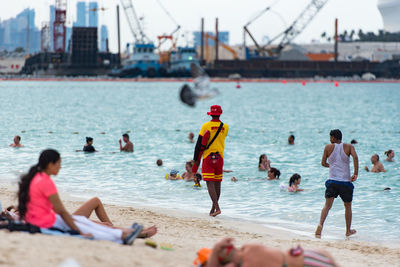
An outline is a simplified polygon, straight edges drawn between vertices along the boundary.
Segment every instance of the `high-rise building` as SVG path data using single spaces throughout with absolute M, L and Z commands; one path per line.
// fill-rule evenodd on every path
M 396 32 L 400 32 L 400 0 L 379 0 L 378 3 L 378 7 L 384 22 L 384 29 L 389 32 L 396 33 Z
M 225 31 L 221 31 L 219 32 L 218 33 L 218 37 L 219 41 L 223 43 L 228 45 L 229 43 L 229 32 Z M 201 33 L 200 31 L 197 31 L 193 32 L 193 40 L 194 46 L 200 46 L 201 44 Z M 209 39 L 208 41 L 208 45 L 211 46 L 215 46 L 215 44 L 214 40 Z M 215 33 L 213 32 L 207 32 L 207 34 L 211 36 L 215 36 Z M 205 41 L 204 39 L 204 43 L 205 45 Z
M 55 7 L 54 5 L 50 5 L 50 18 L 49 22 L 50 26 L 50 51 L 53 51 L 53 26 L 55 19 Z
M 76 9 L 77 15 L 76 19 L 77 17 L 76 23 L 75 21 L 74 26 L 81 27 L 86 27 L 87 25 L 87 10 L 86 3 L 84 2 L 77 2 Z
M 100 51 L 104 52 L 107 51 L 108 47 L 108 30 L 107 26 L 103 25 L 102 24 L 100 31 Z
M 96 2 L 89 2 L 89 21 L 88 26 L 91 27 L 98 27 L 98 3 Z

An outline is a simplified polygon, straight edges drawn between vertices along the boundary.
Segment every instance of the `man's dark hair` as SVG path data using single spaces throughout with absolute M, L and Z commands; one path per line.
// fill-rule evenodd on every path
M 128 138 L 129 140 L 129 135 L 126 133 L 121 136 Z
M 21 137 L 18 135 L 16 136 L 19 141 L 21 141 Z
M 294 140 L 295 140 L 295 136 L 293 134 L 288 137 L 292 138 Z
M 330 136 L 334 137 L 336 140 L 342 140 L 342 134 L 340 130 L 339 129 L 335 129 L 330 131 Z
M 211 115 L 212 119 L 219 119 L 220 117 L 220 115 L 212 115 L 212 117 Z
M 92 137 L 91 137 L 86 137 L 86 141 L 87 143 L 94 140 L 93 139 Z
M 377 157 L 377 161 L 379 161 L 379 159 L 380 159 L 378 154 L 375 154 L 373 155 Z
M 357 140 L 353 139 L 351 140 L 351 144 L 357 144 L 358 143 Z

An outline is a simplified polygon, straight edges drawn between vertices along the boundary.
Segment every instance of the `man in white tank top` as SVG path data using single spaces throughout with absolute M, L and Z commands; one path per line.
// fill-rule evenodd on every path
M 315 233 L 316 237 L 320 238 L 325 220 L 331 208 L 335 198 L 340 196 L 344 203 L 346 224 L 346 236 L 350 236 L 356 233 L 356 230 L 351 229 L 352 213 L 351 205 L 353 197 L 353 193 L 354 187 L 352 183 L 357 180 L 358 172 L 358 157 L 353 145 L 349 144 L 342 144 L 342 134 L 340 130 L 336 129 L 330 132 L 330 138 L 331 144 L 326 145 L 324 151 L 321 163 L 322 166 L 329 168 L 329 178 L 325 184 L 326 188 L 325 195 L 326 202 L 324 207 L 321 212 L 320 222 Z M 353 157 L 354 171 L 352 177 L 350 173 L 350 155 Z

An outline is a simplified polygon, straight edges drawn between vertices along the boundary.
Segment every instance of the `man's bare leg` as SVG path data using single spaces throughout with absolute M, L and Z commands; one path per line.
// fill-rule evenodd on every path
M 346 202 L 344 203 L 345 211 L 346 229 L 346 236 L 350 236 L 355 234 L 357 230 L 351 229 L 352 215 L 352 211 L 351 202 Z
M 210 216 L 215 216 L 221 213 L 218 203 L 218 199 L 216 189 L 215 183 L 217 183 L 218 182 L 210 181 L 206 181 L 209 194 L 211 199 L 213 203 L 211 211 L 215 211 L 214 212 L 210 212 Z
M 91 217 L 90 216 L 94 210 L 96 214 L 100 221 L 107 224 L 108 226 L 112 226 L 111 220 L 109 218 L 102 203 L 100 199 L 96 197 L 94 197 L 86 202 L 79 208 L 73 213 L 73 215 L 77 215 L 84 216 L 87 218 Z
M 321 238 L 321 235 L 324 223 L 331 208 L 334 201 L 334 198 L 326 198 L 325 206 L 324 207 L 321 212 L 320 221 L 320 222 L 316 230 L 315 235 L 317 238 Z

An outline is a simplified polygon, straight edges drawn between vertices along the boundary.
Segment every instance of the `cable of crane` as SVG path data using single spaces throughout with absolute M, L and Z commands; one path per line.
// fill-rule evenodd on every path
M 276 5 L 279 1 L 282 1 L 280 0 L 275 0 L 272 4 L 260 11 L 249 20 L 248 23 L 245 24 L 246 28 L 248 26 L 254 21 L 263 15 L 265 12 L 270 11 L 271 11 L 272 7 Z
M 171 14 L 165 7 L 160 0 L 156 0 L 156 1 L 166 14 L 171 20 L 175 25 L 180 27 L 180 25 L 179 24 Z

